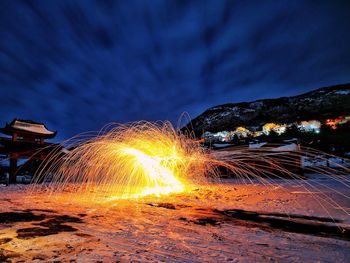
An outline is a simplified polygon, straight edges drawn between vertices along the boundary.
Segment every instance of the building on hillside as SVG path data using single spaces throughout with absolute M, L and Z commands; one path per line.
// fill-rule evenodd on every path
M 325 124 L 329 126 L 333 129 L 337 129 L 338 125 L 341 125 L 346 123 L 350 121 L 350 116 L 339 116 L 338 118 L 334 119 L 327 119 L 325 123 Z
M 226 142 L 230 141 L 230 138 L 231 132 L 226 131 L 216 132 L 218 133 L 213 133 L 206 131 L 203 135 L 203 139 L 207 142 L 212 142 L 210 143 L 219 142 Z
M 319 133 L 320 131 L 321 125 L 320 121 L 316 120 L 310 120 L 308 121 L 303 121 L 298 125 L 298 129 L 300 129 L 302 131 L 308 132 L 312 132 Z
M 232 133 L 235 134 L 239 137 L 237 138 L 244 138 L 248 137 L 251 133 L 251 131 L 244 127 L 239 127 Z
M 273 131 L 280 135 L 286 132 L 287 128 L 287 126 L 288 125 L 284 124 L 266 123 L 263 127 L 263 132 L 265 135 L 269 135 L 271 131 Z

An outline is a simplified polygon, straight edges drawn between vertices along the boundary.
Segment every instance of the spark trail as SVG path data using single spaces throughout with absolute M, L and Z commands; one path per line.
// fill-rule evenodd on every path
M 116 199 L 125 199 L 153 195 L 158 196 L 176 192 L 183 192 L 192 185 L 204 181 L 205 172 L 212 169 L 209 155 L 201 148 L 199 144 L 187 137 L 178 133 L 170 123 L 157 124 L 146 122 L 140 122 L 129 125 L 116 127 L 105 133 L 85 141 L 77 141 L 66 155 L 60 157 L 58 153 L 53 153 L 40 168 L 35 181 L 50 180 L 51 190 L 60 191 L 73 185 L 74 191 L 79 192 L 86 196 L 91 192 L 107 195 Z
M 321 206 L 325 203 L 340 209 L 348 215 L 347 208 L 333 200 L 331 195 L 325 194 L 321 188 L 325 188 L 332 193 L 342 195 L 346 203 L 350 202 L 350 198 L 347 194 L 339 193 L 335 187 L 324 185 L 318 181 L 310 183 L 292 170 L 297 165 L 295 161 L 307 154 L 309 157 L 316 158 L 324 154 L 316 150 L 304 148 L 296 152 L 274 152 L 274 147 L 269 147 L 257 149 L 250 149 L 246 147 L 234 147 L 229 150 L 210 153 L 192 139 L 177 131 L 169 122 L 161 123 L 138 122 L 132 124 L 119 126 L 111 129 L 107 126 L 99 135 L 87 139 L 82 136 L 65 142 L 70 151 L 63 155 L 58 151 L 51 154 L 38 170 L 35 181 L 45 181 L 50 183 L 42 185 L 52 193 L 67 192 L 72 193 L 72 198 L 80 200 L 91 200 L 96 201 L 139 198 L 147 196 L 163 196 L 173 193 L 190 192 L 196 187 L 213 187 L 217 192 L 221 191 L 209 182 L 213 178 L 218 179 L 223 167 L 237 178 L 242 179 L 246 182 L 258 181 L 268 187 L 282 187 L 295 184 L 304 187 Z M 349 169 L 339 164 L 337 168 L 308 168 L 313 172 L 324 175 L 350 188 Z

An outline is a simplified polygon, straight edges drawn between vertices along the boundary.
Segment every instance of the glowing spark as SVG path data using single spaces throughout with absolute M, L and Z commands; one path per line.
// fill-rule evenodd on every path
M 134 171 L 140 172 L 140 175 L 136 175 L 136 177 L 140 176 L 144 177 L 143 180 L 145 180 L 147 185 L 144 190 L 139 193 L 138 196 L 146 196 L 144 195 L 154 194 L 158 195 L 163 194 L 168 194 L 172 192 L 180 192 L 184 191 L 184 186 L 175 176 L 176 171 L 167 165 L 169 160 L 173 160 L 177 161 L 179 158 L 175 155 L 164 158 L 157 156 L 150 156 L 146 154 L 141 151 L 134 148 L 126 148 L 121 150 L 120 154 L 122 155 L 131 156 L 135 158 L 133 164 L 134 170 L 131 176 L 135 176 Z
M 85 197 L 90 193 L 94 193 L 94 197 L 101 195 L 114 199 L 138 198 L 148 195 L 164 195 L 186 191 L 191 185 L 203 181 L 204 175 L 209 169 L 208 154 L 193 140 L 177 132 L 170 123 L 156 124 L 142 122 L 127 126 L 120 126 L 104 134 L 74 146 L 69 153 L 63 157 L 51 156 L 47 162 L 40 170 L 36 180 L 50 179 L 53 191 L 65 190 L 66 187 L 73 188 Z
M 68 195 L 55 195 L 63 198 L 68 197 L 68 201 L 75 200 L 79 201 L 102 200 L 138 198 L 150 195 L 158 196 L 190 191 L 195 187 L 209 186 L 208 178 L 212 176 L 216 177 L 222 169 L 224 173 L 251 182 L 255 178 L 265 185 L 276 186 L 268 177 L 277 178 L 289 182 L 286 178 L 301 179 L 295 172 L 301 168 L 300 164 L 303 151 L 311 158 L 318 158 L 323 155 L 319 151 L 308 149 L 291 151 L 287 149 L 274 147 L 250 148 L 239 146 L 226 150 L 209 153 L 201 147 L 199 143 L 176 131 L 170 123 L 158 124 L 146 122 L 139 122 L 125 126 L 120 126 L 97 136 L 89 140 L 80 140 L 69 147 L 70 151 L 64 155 L 59 151 L 50 155 L 40 168 L 36 177 L 37 181 L 50 181 L 52 191 L 66 192 Z M 326 175 L 350 188 L 350 180 L 348 179 L 349 169 L 337 164 L 337 169 L 327 168 L 309 168 L 310 171 Z M 305 190 L 320 193 L 314 196 L 321 205 L 326 202 L 341 209 L 349 215 L 347 211 L 328 196 L 323 193 L 316 187 L 306 181 Z M 333 188 L 328 188 L 335 193 L 342 194 Z M 350 200 L 350 196 L 342 195 L 346 200 Z

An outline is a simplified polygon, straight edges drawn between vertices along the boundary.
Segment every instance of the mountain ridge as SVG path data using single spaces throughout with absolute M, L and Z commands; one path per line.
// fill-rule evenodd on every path
M 249 102 L 228 103 L 214 106 L 206 110 L 183 127 L 182 130 L 194 132 L 195 136 L 200 137 L 205 131 L 214 132 L 229 130 L 233 130 L 240 125 L 253 130 L 257 129 L 267 122 L 284 123 L 289 123 L 314 119 L 322 121 L 328 118 L 335 118 L 342 115 L 346 115 L 350 114 L 350 83 L 342 84 L 319 88 L 299 95 L 293 96 L 270 99 L 261 99 Z

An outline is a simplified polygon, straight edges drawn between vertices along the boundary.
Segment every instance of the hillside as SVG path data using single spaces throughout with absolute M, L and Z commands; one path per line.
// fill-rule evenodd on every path
M 215 106 L 207 110 L 192 120 L 193 121 L 182 128 L 186 130 L 194 131 L 196 136 L 201 136 L 205 131 L 214 132 L 229 130 L 233 130 L 239 126 L 243 126 L 253 130 L 260 127 L 267 122 L 286 123 L 290 123 L 298 121 L 315 119 L 322 120 L 329 118 L 335 118 L 341 115 L 346 115 L 350 114 L 350 83 L 346 84 L 322 88 L 296 96 L 288 97 L 283 97 L 275 99 L 264 99 L 251 102 L 232 103 Z

